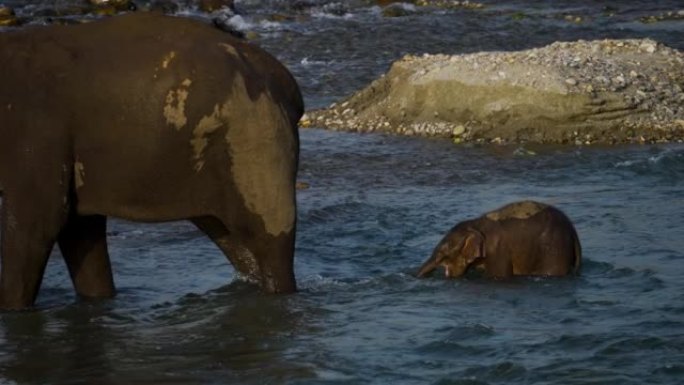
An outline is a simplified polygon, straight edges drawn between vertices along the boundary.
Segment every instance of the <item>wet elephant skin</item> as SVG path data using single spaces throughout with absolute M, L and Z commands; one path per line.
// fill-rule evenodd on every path
M 62 251 L 77 293 L 83 297 L 110 297 L 115 293 L 105 236 L 107 216 L 147 222 L 190 219 L 217 244 L 240 273 L 255 280 L 268 292 L 295 292 L 293 261 L 296 220 L 295 184 L 299 147 L 297 123 L 304 109 L 299 88 L 288 70 L 267 52 L 201 22 L 149 13 L 136 13 L 78 26 L 36 27 L 0 34 L 0 73 L 4 82 L 0 92 L 0 183 L 2 187 L 0 308 L 17 309 L 33 305 L 50 251 L 56 242 Z
M 419 270 L 418 276 L 423 277 L 428 275 L 440 266 L 444 267 L 446 277 L 460 277 L 471 269 L 479 270 L 487 277 L 502 279 L 520 275 L 535 276 L 561 276 L 578 273 L 581 263 L 581 246 L 574 226 L 565 214 L 555 207 L 534 201 L 522 201 L 512 203 L 485 214 L 478 218 L 459 223 L 450 230 L 437 245 L 432 254 Z

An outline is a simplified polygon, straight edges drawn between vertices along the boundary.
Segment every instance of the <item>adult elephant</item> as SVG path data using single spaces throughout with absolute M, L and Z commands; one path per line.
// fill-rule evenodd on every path
M 85 25 L 41 27 L 0 34 L 0 186 L 4 188 L 1 217 L 2 246 L 0 284 L 0 308 L 15 309 L 33 305 L 52 246 L 58 242 L 77 292 L 82 297 L 110 297 L 115 293 L 106 242 L 106 216 L 113 216 L 135 221 L 154 222 L 190 219 L 217 244 L 239 272 L 258 281 L 266 292 L 283 293 L 296 291 L 293 263 L 296 217 L 295 186 L 299 146 L 297 123 L 304 109 L 297 83 L 283 65 L 264 51 L 198 21 L 139 12 Z

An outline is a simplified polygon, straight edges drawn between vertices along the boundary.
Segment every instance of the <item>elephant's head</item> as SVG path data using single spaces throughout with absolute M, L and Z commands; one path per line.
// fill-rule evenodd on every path
M 484 236 L 477 230 L 470 227 L 455 226 L 440 242 L 434 250 L 430 258 L 423 264 L 418 273 L 418 277 L 424 277 L 430 274 L 439 266 L 444 267 L 446 277 L 457 277 L 463 275 L 470 266 L 484 258 Z

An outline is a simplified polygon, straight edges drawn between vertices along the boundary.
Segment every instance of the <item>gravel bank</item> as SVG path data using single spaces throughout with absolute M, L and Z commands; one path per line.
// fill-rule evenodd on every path
M 470 141 L 503 143 L 516 142 L 567 143 L 575 144 L 682 141 L 684 136 L 684 53 L 647 39 L 557 42 L 541 48 L 512 52 L 488 52 L 452 56 L 442 55 L 406 56 L 393 64 L 389 72 L 349 98 L 325 109 L 307 112 L 301 125 L 362 132 L 384 132 L 407 135 L 450 137 L 456 142 Z

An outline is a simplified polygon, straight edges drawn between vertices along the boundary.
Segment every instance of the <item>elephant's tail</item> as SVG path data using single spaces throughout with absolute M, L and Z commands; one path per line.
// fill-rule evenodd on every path
M 582 254 L 581 245 L 579 241 L 579 239 L 576 232 L 575 231 L 574 238 L 574 249 L 575 257 L 573 269 L 575 275 L 578 275 L 580 271 L 581 265 Z

